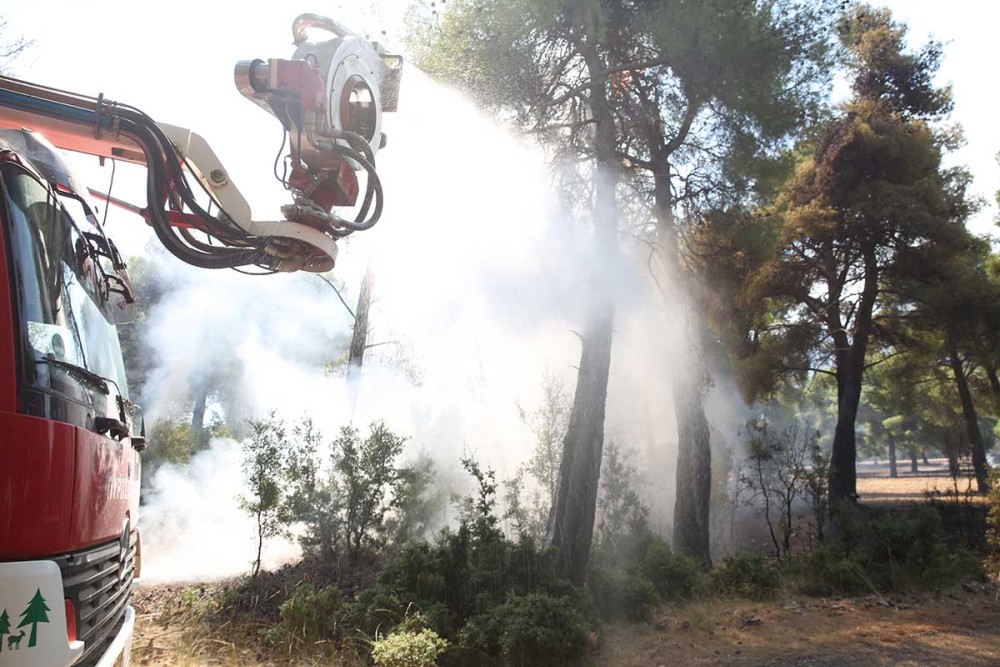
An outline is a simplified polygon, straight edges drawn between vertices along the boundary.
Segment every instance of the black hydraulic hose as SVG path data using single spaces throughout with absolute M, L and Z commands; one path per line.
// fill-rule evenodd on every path
M 379 219 L 381 215 L 383 204 L 382 187 L 374 166 L 362 153 L 343 146 L 337 146 L 335 152 L 356 162 L 365 170 L 368 176 L 365 197 L 358 213 L 353 222 L 338 218 L 335 224 L 352 231 L 364 231 L 370 229 Z M 375 208 L 370 218 L 365 220 L 373 198 L 375 199 Z
M 181 260 L 200 268 L 213 269 L 221 269 L 258 264 L 267 259 L 266 254 L 259 250 L 245 250 L 213 247 L 212 253 L 204 253 L 187 245 L 175 235 L 173 229 L 164 216 L 164 211 L 159 203 L 162 193 L 166 193 L 167 185 L 162 171 L 163 163 L 160 159 L 174 152 L 172 148 L 164 136 L 158 137 L 156 132 L 151 132 L 147 124 L 123 116 L 123 128 L 133 136 L 146 154 L 148 172 L 147 185 L 147 198 L 153 221 L 154 232 L 168 250 Z
M 148 169 L 147 186 L 148 207 L 154 232 L 167 249 L 182 261 L 204 268 L 232 268 L 256 264 L 272 268 L 276 261 L 260 248 L 232 248 L 201 245 L 204 251 L 178 237 L 166 217 L 162 202 L 171 184 L 181 200 L 197 217 L 205 232 L 231 245 L 253 244 L 255 236 L 223 224 L 199 205 L 187 182 L 179 157 L 168 138 L 152 119 L 134 107 L 115 104 L 115 111 L 120 121 L 119 130 L 136 141 L 145 155 Z M 69 100 L 36 96 L 16 90 L 0 89 L 0 94 L 6 106 L 83 125 L 94 125 L 111 130 L 110 121 L 91 108 L 93 101 L 75 97 Z M 58 98 L 67 96 L 61 92 Z
M 219 224 L 215 217 L 201 207 L 191 190 L 184 175 L 183 166 L 170 140 L 154 120 L 140 110 L 126 105 L 120 105 L 121 116 L 146 129 L 155 139 L 155 144 L 160 147 L 160 154 L 171 176 L 170 180 L 173 184 L 182 201 L 205 226 L 207 232 L 223 240 L 237 242 L 243 239 L 233 235 L 233 230 L 224 225 Z M 148 158 L 147 154 L 147 162 L 152 165 Z

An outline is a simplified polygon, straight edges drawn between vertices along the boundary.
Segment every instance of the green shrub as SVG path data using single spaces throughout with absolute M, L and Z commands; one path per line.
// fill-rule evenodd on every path
M 310 583 L 300 583 L 291 595 L 280 606 L 281 629 L 289 636 L 302 641 L 309 642 L 336 637 L 341 624 L 349 615 L 349 610 L 339 589 L 335 586 L 329 586 L 316 591 Z
M 941 564 L 940 568 L 935 575 L 937 581 L 943 586 L 955 585 L 967 581 L 985 582 L 989 580 L 983 561 L 976 554 L 964 549 L 959 549 L 948 556 L 947 562 Z
M 946 548 L 941 516 L 933 508 L 923 507 L 915 513 L 884 512 L 872 517 L 868 525 L 868 543 L 863 555 L 867 570 L 875 586 L 881 590 L 894 591 L 931 587 L 936 588 L 951 586 L 966 580 L 983 578 L 982 568 L 976 559 L 961 551 L 951 555 Z
M 578 602 L 572 598 L 538 594 L 511 596 L 507 601 L 471 618 L 462 631 L 462 644 L 480 650 L 489 655 L 501 658 L 504 664 L 516 666 L 533 665 L 564 665 L 579 659 L 585 650 L 587 637 L 587 624 L 577 607 Z
M 931 507 L 923 507 L 914 512 L 883 511 L 864 516 L 857 512 L 841 514 L 841 541 L 820 548 L 790 565 L 789 574 L 795 576 L 802 591 L 811 595 L 858 594 L 871 591 L 894 592 L 954 586 L 964 581 L 984 579 L 983 566 L 975 556 L 961 549 L 950 554 L 945 544 L 944 532 L 940 514 Z
M 690 598 L 702 574 L 698 561 L 686 555 L 672 551 L 662 538 L 655 538 L 649 545 L 641 563 L 641 572 L 655 587 L 660 596 L 665 600 L 674 600 Z
M 808 595 L 820 596 L 849 595 L 861 594 L 870 590 L 864 564 L 834 546 L 827 545 L 818 548 L 807 555 L 790 563 L 787 569 L 798 581 L 799 588 Z
M 988 496 L 987 532 L 986 539 L 990 554 L 988 562 L 991 573 L 995 576 L 1000 575 L 1000 469 L 993 469 L 990 475 L 990 488 Z
M 763 599 L 774 597 L 780 588 L 781 578 L 779 571 L 767 563 L 761 556 L 747 553 L 736 553 L 727 558 L 708 573 L 704 580 L 704 586 L 708 592 L 721 595 Z
M 433 667 L 436 663 L 437 657 L 448 647 L 448 642 L 440 637 L 432 629 L 426 628 L 418 632 L 412 631 L 398 632 L 377 640 L 373 643 L 371 656 L 376 667 Z
M 653 610 L 661 601 L 655 585 L 640 573 L 622 568 L 607 566 L 596 566 L 590 569 L 588 580 L 599 615 L 606 619 L 625 618 L 636 621 L 645 621 L 650 619 Z

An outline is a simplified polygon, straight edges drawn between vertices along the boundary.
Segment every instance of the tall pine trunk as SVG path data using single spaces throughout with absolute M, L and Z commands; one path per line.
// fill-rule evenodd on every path
M 605 277 L 617 261 L 617 201 L 616 132 L 603 80 L 605 66 L 594 48 L 583 42 L 581 46 L 589 74 L 596 83 L 591 89 L 590 105 L 596 125 L 594 142 L 595 158 L 593 214 L 598 259 L 592 276 L 591 303 L 588 323 L 584 330 L 577 383 L 561 460 L 559 487 L 546 542 L 557 549 L 556 572 L 580 586 L 585 581 L 592 542 L 603 448 L 605 414 L 614 321 L 614 299 Z
M 673 383 L 673 397 L 678 429 L 678 456 L 676 476 L 676 492 L 673 539 L 675 549 L 695 558 L 707 567 L 711 564 L 710 551 L 710 512 L 711 466 L 710 437 L 708 423 L 704 412 L 700 387 L 684 375 L 677 377 Z
M 857 503 L 856 476 L 857 445 L 855 429 L 862 388 L 867 349 L 872 327 L 872 316 L 878 291 L 879 272 L 878 261 L 874 248 L 869 246 L 862 249 L 864 276 L 863 288 L 854 314 L 853 339 L 849 341 L 840 318 L 840 311 L 831 307 L 828 326 L 836 346 L 836 373 L 838 389 L 837 419 L 831 455 L 828 484 L 831 513 L 835 515 L 840 509 Z M 836 299 L 831 299 L 831 304 L 839 301 L 840 293 Z
M 669 164 L 654 174 L 654 203 L 661 257 L 675 303 L 680 303 L 680 317 L 685 334 L 684 343 L 681 350 L 682 361 L 673 369 L 670 380 L 678 432 L 678 456 L 677 460 L 673 539 L 675 549 L 698 560 L 705 565 L 711 565 L 710 548 L 711 448 L 709 427 L 704 411 L 702 385 L 697 361 L 699 354 L 697 323 L 684 289 L 670 181 Z
M 563 450 L 558 489 L 549 532 L 552 546 L 557 547 L 557 569 L 560 575 L 570 578 L 574 583 L 582 584 L 585 580 L 594 527 L 599 478 L 602 456 L 605 412 L 614 312 L 613 307 L 605 306 L 603 312 L 595 312 L 583 336 L 581 356 L 576 390 Z
M 831 456 L 829 478 L 829 495 L 833 512 L 846 505 L 853 505 L 857 501 L 856 482 L 856 434 L 855 429 L 862 385 L 862 368 L 857 364 L 849 364 L 843 369 L 838 368 L 838 381 L 839 385 L 837 419 Z
M 969 440 L 973 464 L 979 493 L 986 493 L 989 486 L 984 444 L 981 433 L 979 429 L 978 420 L 962 361 L 952 334 L 948 332 L 947 336 L 948 340 L 948 354 L 960 400 L 964 420 Z

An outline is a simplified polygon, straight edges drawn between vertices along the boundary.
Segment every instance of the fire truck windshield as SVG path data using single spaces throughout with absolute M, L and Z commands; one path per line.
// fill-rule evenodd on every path
M 108 381 L 127 399 L 127 390 L 120 345 L 116 328 L 108 319 L 108 296 L 100 267 L 86 237 L 50 189 L 16 164 L 4 163 L 0 167 L 4 189 L 8 222 L 7 237 L 16 285 L 15 296 L 21 327 L 23 380 L 27 387 L 48 393 L 54 392 L 87 404 L 105 414 L 118 414 L 112 395 L 117 392 L 95 392 L 95 382 L 86 382 L 86 371 Z M 73 366 L 85 372 L 73 372 Z

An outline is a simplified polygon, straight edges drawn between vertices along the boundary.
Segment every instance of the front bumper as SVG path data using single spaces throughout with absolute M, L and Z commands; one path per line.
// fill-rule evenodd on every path
M 135 611 L 130 605 L 126 609 L 122 626 L 106 652 L 97 663 L 95 667 L 127 667 L 129 663 L 135 623 Z

